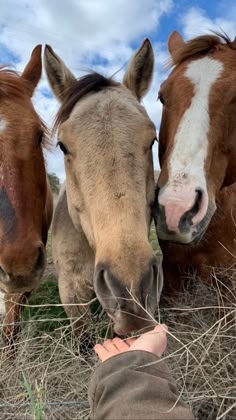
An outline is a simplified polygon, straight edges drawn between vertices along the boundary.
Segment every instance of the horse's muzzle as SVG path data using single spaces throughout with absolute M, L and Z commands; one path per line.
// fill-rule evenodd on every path
M 151 329 L 155 325 L 155 321 L 153 317 L 159 300 L 163 285 L 162 267 L 154 256 L 150 260 L 148 269 L 144 272 L 136 282 L 123 282 L 116 277 L 112 272 L 108 264 L 101 263 L 97 264 L 94 277 L 94 285 L 96 294 L 100 302 L 114 323 L 114 329 L 117 334 L 122 335 L 132 332 Z

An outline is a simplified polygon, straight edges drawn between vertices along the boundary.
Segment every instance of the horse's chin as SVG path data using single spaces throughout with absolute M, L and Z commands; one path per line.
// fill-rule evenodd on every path
M 115 334 L 119 336 L 125 336 L 132 332 L 133 331 L 131 331 L 127 329 L 123 329 L 118 325 L 114 325 L 113 329 Z
M 139 334 L 137 335 L 142 334 L 147 332 L 151 330 L 156 326 L 156 321 L 155 323 L 154 317 L 151 318 L 144 321 L 145 322 L 140 322 L 137 324 L 133 324 L 132 319 L 128 322 L 123 323 L 121 322 L 115 322 L 113 319 L 113 329 L 115 333 L 119 336 L 125 336 L 132 333 Z
M 113 329 L 114 333 L 118 335 L 119 336 L 124 336 L 129 334 L 133 331 L 131 330 L 133 329 L 127 328 L 127 325 L 123 325 L 125 324 L 117 320 L 114 314 L 115 313 L 110 314 L 107 312 L 108 315 L 113 325 Z
M 201 240 L 204 235 L 206 229 L 202 229 L 204 230 L 198 231 L 195 233 L 193 232 L 189 232 L 189 234 L 178 234 L 174 233 L 158 232 L 158 238 L 162 240 L 163 241 L 170 242 L 174 244 L 182 245 L 186 247 L 191 246 L 197 245 Z
M 0 281 L 0 290 L 4 293 L 13 294 L 17 294 L 28 293 L 38 288 L 38 287 L 40 283 L 41 275 L 38 276 L 32 280 L 32 278 L 30 275 L 29 277 L 17 276 L 14 277 L 8 276 L 8 279 L 5 281 Z
M 213 215 L 214 211 L 212 207 L 209 207 L 207 212 L 203 219 L 197 225 L 193 226 L 186 232 L 180 232 L 176 233 L 176 232 L 169 231 L 159 223 L 158 222 L 156 226 L 158 238 L 164 241 L 174 243 L 185 246 L 197 246 L 204 236 L 207 230 Z

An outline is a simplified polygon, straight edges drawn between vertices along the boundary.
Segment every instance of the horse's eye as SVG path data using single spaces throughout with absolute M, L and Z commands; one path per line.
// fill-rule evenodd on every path
M 43 141 L 44 133 L 42 132 L 40 132 L 38 138 L 38 146 L 40 146 L 41 145 Z
M 158 98 L 162 104 L 163 106 L 165 103 L 165 102 L 163 97 L 159 92 Z
M 58 141 L 57 146 L 59 146 L 61 150 L 64 154 L 65 155 L 67 155 L 69 153 L 68 150 L 64 144 L 60 141 Z

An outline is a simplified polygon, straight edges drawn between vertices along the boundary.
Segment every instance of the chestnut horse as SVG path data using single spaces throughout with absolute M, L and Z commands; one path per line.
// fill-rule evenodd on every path
M 154 212 L 156 227 L 164 257 L 163 264 L 165 283 L 170 288 L 178 288 L 181 275 L 187 271 L 190 264 L 195 268 L 202 279 L 208 280 L 213 267 L 225 283 L 236 262 L 236 228 L 235 224 L 236 216 L 236 94 L 236 41 L 232 41 L 225 35 L 217 34 L 200 36 L 186 43 L 177 32 L 172 32 L 168 42 L 168 46 L 174 68 L 167 79 L 160 87 L 159 98 L 163 105 L 163 111 L 160 129 L 159 144 L 159 155 L 161 171 L 157 186 L 157 199 Z
M 42 67 L 41 52 L 41 46 L 39 45 L 33 50 L 31 58 L 21 76 L 15 72 L 2 67 L 0 71 L 0 202 L 0 289 L 5 295 L 5 317 L 3 327 L 3 336 L 6 342 L 13 346 L 16 335 L 19 330 L 19 323 L 22 305 L 32 290 L 38 286 L 44 270 L 46 259 L 45 248 L 52 215 L 52 196 L 46 173 L 43 153 L 43 149 L 47 144 L 45 127 L 33 106 L 31 98 L 41 76 Z
M 153 326 L 152 316 L 157 306 L 162 288 L 162 274 L 161 267 L 149 243 L 149 233 L 151 218 L 150 207 L 154 200 L 155 188 L 152 154 L 152 146 L 156 136 L 155 127 L 140 102 L 149 87 L 153 72 L 153 51 L 149 41 L 146 39 L 131 61 L 121 84 L 96 73 L 87 75 L 77 80 L 49 45 L 45 50 L 45 65 L 49 82 L 56 97 L 60 100 L 61 104 L 56 120 L 58 131 L 58 144 L 64 154 L 66 177 L 66 187 L 61 193 L 54 217 L 52 240 L 53 258 L 59 274 L 59 289 L 62 302 L 69 317 L 78 321 L 72 323 L 74 332 L 79 334 L 86 317 L 79 319 L 88 309 L 88 303 L 91 299 L 95 290 L 98 299 L 114 323 L 114 329 L 119 335 Z

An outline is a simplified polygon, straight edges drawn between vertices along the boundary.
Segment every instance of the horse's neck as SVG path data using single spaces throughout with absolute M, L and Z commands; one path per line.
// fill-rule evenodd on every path
M 218 207 L 222 207 L 227 213 L 228 210 L 236 205 L 236 182 L 229 186 L 225 187 L 219 191 L 216 195 L 216 200 L 218 204 Z
M 52 192 L 48 178 L 49 177 L 45 177 L 47 178 L 47 192 L 45 208 L 45 212 L 48 228 L 49 229 L 52 220 L 53 212 L 53 196 Z
M 230 237 L 232 236 L 232 238 L 227 237 L 227 241 L 229 242 L 235 237 L 236 227 L 236 183 L 235 183 L 227 187 L 225 187 L 221 190 L 217 192 L 216 197 L 216 202 L 217 208 L 215 213 L 213 217 L 207 230 L 207 235 L 217 236 L 218 240 L 220 235 L 219 232 L 225 231 L 227 230 Z

